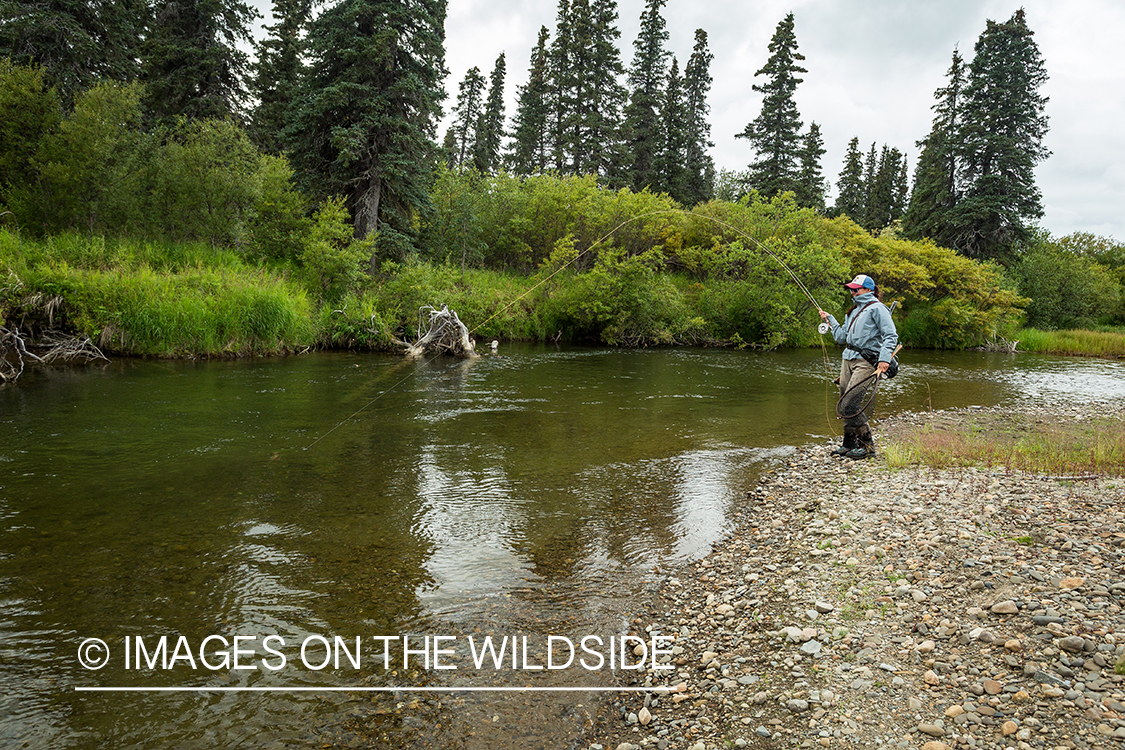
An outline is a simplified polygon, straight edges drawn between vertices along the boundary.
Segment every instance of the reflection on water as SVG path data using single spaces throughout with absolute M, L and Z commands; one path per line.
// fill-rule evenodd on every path
M 486 685 L 539 680 L 561 685 L 600 685 L 606 674 L 388 673 L 369 659 L 358 669 L 125 669 L 120 652 L 124 639 L 257 635 L 250 661 L 267 657 L 260 638 L 280 635 L 289 664 L 299 663 L 298 645 L 308 636 L 426 634 L 615 634 L 622 628 L 621 615 L 655 575 L 651 571 L 698 557 L 724 533 L 758 471 L 800 444 L 838 431 L 826 376 L 838 368 L 838 353 L 798 352 L 563 350 L 511 346 L 502 357 L 412 362 L 389 356 L 323 355 L 264 361 L 190 363 L 118 362 L 106 367 L 30 373 L 0 393 L 0 745 L 54 748 L 374 745 L 483 747 L 500 741 L 533 744 L 546 735 L 559 747 L 581 727 L 589 697 L 478 694 L 415 699 L 407 694 L 75 693 L 74 686 L 281 686 Z M 902 375 L 881 387 L 877 412 L 1013 403 L 1025 400 L 1110 400 L 1125 397 L 1121 363 L 988 354 L 907 352 Z M 81 640 L 103 638 L 118 656 L 99 672 L 82 669 L 75 656 Z

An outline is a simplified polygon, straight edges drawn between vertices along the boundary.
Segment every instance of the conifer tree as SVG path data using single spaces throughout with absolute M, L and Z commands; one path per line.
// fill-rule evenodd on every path
M 498 168 L 500 159 L 500 147 L 503 134 L 504 114 L 504 86 L 506 71 L 505 55 L 502 51 L 496 61 L 490 79 L 489 95 L 476 128 L 476 136 L 473 153 L 473 164 L 481 173 L 492 173 Z
M 529 68 L 529 76 L 527 84 L 518 88 L 517 107 L 513 120 L 512 140 L 507 160 L 509 168 L 517 175 L 541 174 L 546 171 L 549 161 L 548 143 L 549 85 L 548 56 L 547 41 L 550 35 L 546 26 L 540 28 L 537 44 L 532 53 Z
M 891 223 L 901 220 L 905 212 L 909 197 L 909 181 L 906 154 L 900 154 L 899 167 L 892 183 L 892 199 L 890 217 Z
M 1049 126 L 1044 111 L 1047 99 L 1038 92 L 1047 79 L 1044 63 L 1027 22 L 1022 8 L 1005 23 L 989 22 L 977 42 L 965 89 L 962 127 L 958 145 L 959 179 L 963 186 L 951 215 L 955 248 L 973 258 L 1004 258 L 1031 237 L 1026 221 L 1042 216 L 1041 195 L 1034 178 L 1034 167 L 1051 153 L 1041 144 Z
M 881 150 L 877 167 L 868 191 L 868 203 L 865 215 L 865 228 L 873 234 L 876 234 L 886 227 L 896 218 L 895 211 L 895 184 L 901 171 L 902 155 L 897 148 L 889 148 L 885 143 Z
M 639 33 L 634 43 L 634 58 L 628 77 L 630 96 L 625 112 L 624 124 L 627 161 L 625 176 L 626 182 L 635 191 L 640 191 L 657 180 L 656 167 L 660 136 L 660 109 L 666 78 L 666 68 L 670 53 L 664 48 L 669 37 L 661 10 L 667 0 L 646 0 L 645 9 L 642 13 Z
M 911 239 L 931 238 L 940 245 L 952 247 L 954 242 L 950 215 L 957 201 L 957 185 L 958 161 L 956 145 L 960 137 L 965 71 L 959 51 L 955 49 L 947 76 L 947 84 L 935 92 L 934 117 L 930 134 L 916 145 L 922 150 L 915 171 L 914 185 L 902 221 L 904 234 Z
M 457 133 L 453 127 L 449 127 L 446 131 L 441 148 L 441 152 L 442 158 L 447 168 L 452 169 L 457 168 L 458 164 L 459 148 L 457 140 Z
M 789 13 L 778 25 L 769 45 L 770 56 L 765 65 L 754 76 L 765 75 L 766 83 L 753 85 L 752 89 L 764 95 L 761 114 L 736 136 L 748 140 L 757 157 L 749 166 L 750 186 L 768 198 L 783 192 L 799 190 L 799 159 L 802 123 L 794 98 L 796 86 L 803 81 L 796 74 L 808 72 L 797 63 L 806 58 L 797 51 L 793 14 Z
M 873 142 L 864 162 L 863 198 L 863 210 L 862 217 L 858 220 L 859 224 L 870 231 L 871 227 L 875 224 L 877 220 L 872 209 L 874 197 L 873 192 L 875 186 L 878 167 L 878 161 L 875 142 Z
M 656 179 L 652 185 L 655 190 L 668 193 L 671 197 L 682 204 L 686 202 L 684 163 L 687 148 L 686 123 L 682 91 L 682 82 L 677 59 L 673 57 L 669 71 L 668 79 L 660 112 L 661 118 L 661 127 L 659 133 L 659 148 L 655 162 Z
M 259 15 L 245 0 L 161 0 L 154 7 L 153 27 L 144 47 L 143 79 L 146 87 L 147 109 L 158 120 L 168 122 L 182 116 L 191 119 L 240 117 L 246 96 L 247 56 L 237 45 L 252 43 L 249 26 Z
M 686 66 L 684 76 L 684 101 L 686 124 L 686 151 L 684 164 L 685 193 L 683 205 L 693 206 L 711 199 L 714 176 L 714 163 L 707 150 L 714 145 L 710 140 L 711 129 L 707 118 L 709 113 L 708 97 L 712 82 L 710 67 L 713 56 L 707 47 L 708 37 L 704 29 L 696 29 L 695 34 L 695 46 Z
M 822 173 L 821 158 L 825 151 L 819 125 L 813 121 L 803 139 L 800 155 L 800 172 L 798 176 L 798 189 L 796 196 L 798 205 L 823 211 L 825 207 L 826 181 Z
M 570 0 L 559 0 L 557 15 L 555 37 L 552 43 L 548 60 L 549 78 L 549 120 L 548 124 L 549 144 L 553 166 L 558 173 L 563 173 L 568 159 L 568 152 L 566 147 L 568 118 L 573 99 L 571 73 L 572 67 L 571 63 L 573 38 L 571 27 L 571 17 Z
M 848 145 L 843 167 L 840 173 L 836 184 L 838 192 L 835 206 L 833 211 L 834 215 L 845 215 L 862 225 L 866 202 L 864 179 L 863 157 L 859 149 L 859 142 L 858 137 L 853 137 Z
M 251 88 L 258 100 L 251 122 L 250 134 L 259 148 L 269 153 L 281 153 L 283 146 L 281 132 L 288 122 L 289 110 L 304 72 L 301 60 L 304 47 L 302 36 L 311 12 L 311 0 L 273 0 L 273 15 L 276 23 L 266 27 L 268 34 L 257 47 L 258 57 L 255 67 L 255 79 Z
M 139 74 L 140 47 L 149 21 L 149 9 L 145 0 L 115 0 L 111 2 L 91 2 L 87 0 L 0 0 L 0 58 L 10 58 L 17 64 L 39 66 L 46 75 L 47 84 L 55 88 L 64 103 L 68 104 L 75 94 L 100 80 L 133 81 Z
M 346 195 L 356 237 L 365 238 L 377 232 L 380 246 L 404 254 L 409 248 L 416 219 L 431 209 L 429 188 L 439 153 L 434 140 L 443 97 L 445 0 L 342 0 L 326 10 L 310 24 L 309 38 L 312 57 L 308 76 L 297 104 L 289 151 L 313 196 Z
M 447 134 L 447 141 L 452 141 L 453 147 L 452 166 L 463 166 L 469 163 L 475 150 L 478 137 L 478 128 L 481 123 L 485 80 L 479 68 L 475 66 L 468 70 L 460 84 L 457 100 L 453 112 L 453 119 L 448 132 L 452 134 L 452 139 Z
M 589 81 L 587 91 L 588 105 L 586 109 L 584 133 L 587 144 L 583 149 L 587 159 L 581 167 L 581 173 L 608 177 L 615 186 L 621 183 L 622 155 L 620 139 L 621 121 L 626 92 L 619 80 L 624 71 L 618 47 L 620 32 L 617 25 L 618 15 L 616 0 L 594 0 L 590 6 L 591 16 L 590 67 L 586 75 Z

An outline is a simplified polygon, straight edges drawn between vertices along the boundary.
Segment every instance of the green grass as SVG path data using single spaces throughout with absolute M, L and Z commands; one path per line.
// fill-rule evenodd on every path
M 1125 420 L 1108 418 L 1089 422 L 1063 422 L 1049 424 L 1034 420 L 1010 417 L 983 422 L 974 422 L 942 427 L 927 425 L 910 429 L 892 438 L 884 450 L 888 466 L 893 469 L 914 465 L 923 465 L 939 468 L 964 466 L 1002 467 L 1011 471 L 1024 471 L 1063 476 L 1125 476 Z
M 1017 332 L 1014 337 L 1019 341 L 1018 350 L 1038 353 L 1103 357 L 1125 357 L 1125 329 L 1117 328 L 1105 328 L 1096 331 L 1085 330 L 1044 331 L 1028 328 Z
M 165 356 L 212 356 L 280 353 L 314 342 L 312 306 L 305 290 L 266 269 L 245 266 L 233 253 L 215 252 L 202 245 L 186 245 L 173 248 L 128 242 L 113 243 L 69 234 L 34 243 L 9 232 L 0 232 L 0 271 L 6 280 L 0 285 L 0 308 L 8 318 L 28 327 L 63 329 L 90 338 L 107 353 Z M 158 269 L 148 261 L 160 261 Z

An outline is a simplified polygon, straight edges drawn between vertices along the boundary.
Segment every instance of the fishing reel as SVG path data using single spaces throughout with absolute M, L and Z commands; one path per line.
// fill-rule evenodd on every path
M 817 327 L 818 332 L 823 335 L 830 332 L 831 328 L 830 324 L 827 322 L 821 322 Z

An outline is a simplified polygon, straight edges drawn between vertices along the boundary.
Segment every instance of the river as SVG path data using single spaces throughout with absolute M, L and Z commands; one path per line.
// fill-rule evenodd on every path
M 565 747 L 576 738 L 598 698 L 591 692 L 494 691 L 515 686 L 589 688 L 612 685 L 608 642 L 626 632 L 629 608 L 672 569 L 707 552 L 739 513 L 758 473 L 805 442 L 825 442 L 840 432 L 825 372 L 839 366 L 836 349 L 768 353 L 694 349 L 616 350 L 511 345 L 472 362 L 338 353 L 264 360 L 184 362 L 120 360 L 105 366 L 31 371 L 0 394 L 0 746 L 38 748 L 490 747 L 500 742 L 529 747 Z M 1125 399 L 1125 364 L 1113 361 L 965 352 L 905 352 L 902 375 L 880 387 L 875 414 L 979 405 Z M 503 666 L 473 660 L 486 637 L 509 646 Z M 566 641 L 590 661 L 555 670 Z M 559 638 L 551 665 L 544 647 L 549 634 Z M 509 645 L 529 646 L 512 665 Z

